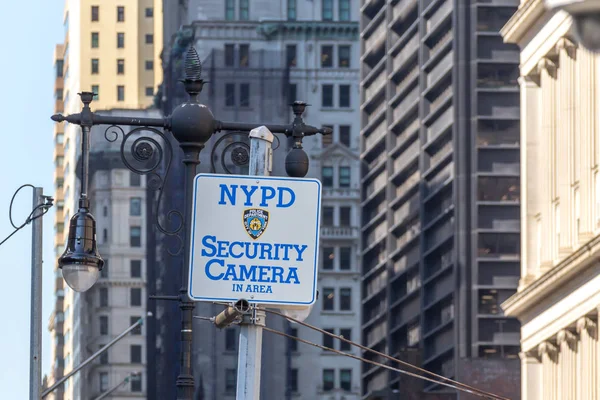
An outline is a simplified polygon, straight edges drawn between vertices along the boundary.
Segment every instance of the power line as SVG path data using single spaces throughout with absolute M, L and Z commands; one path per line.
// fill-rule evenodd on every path
M 505 400 L 510 400 L 508 398 L 496 395 L 471 386 L 451 379 L 434 373 L 425 369 L 416 366 L 412 364 L 393 357 L 386 354 L 362 345 L 340 336 L 324 330 L 302 321 L 296 319 L 274 310 L 261 308 L 261 309 L 269 313 L 274 314 L 301 325 L 332 337 L 336 338 L 363 350 L 371 352 L 389 360 L 399 363 L 401 365 L 415 369 L 421 372 L 442 380 L 446 381 L 470 391 L 472 391 L 481 396 L 486 396 L 489 398 Z M 430 379 L 417 374 L 417 376 L 423 379 L 430 380 Z M 442 382 L 435 382 L 442 384 Z

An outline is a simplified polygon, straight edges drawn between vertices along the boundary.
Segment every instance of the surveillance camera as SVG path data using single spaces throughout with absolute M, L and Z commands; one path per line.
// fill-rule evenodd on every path
M 600 0 L 544 0 L 547 8 L 551 10 L 563 10 L 570 14 L 573 20 L 575 30 L 576 38 L 584 47 L 591 51 L 600 52 Z

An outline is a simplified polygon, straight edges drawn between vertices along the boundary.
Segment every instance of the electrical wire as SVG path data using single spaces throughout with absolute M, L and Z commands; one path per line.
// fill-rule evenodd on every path
M 263 327 L 263 330 L 282 336 L 325 350 L 329 351 L 367 363 L 382 367 L 390 370 L 416 378 L 421 379 L 438 384 L 484 398 L 495 400 L 503 399 L 505 398 L 491 394 L 483 394 L 466 388 L 443 382 L 430 378 L 387 365 L 358 356 L 311 342 L 268 327 Z
M 436 378 L 441 379 L 468 390 L 473 391 L 480 395 L 487 396 L 491 398 L 502 400 L 510 400 L 510 399 L 490 393 L 440 375 L 434 373 L 425 369 L 416 366 L 412 364 L 393 357 L 386 354 L 362 345 L 345 338 L 340 335 L 336 335 L 307 323 L 296 319 L 274 310 L 262 308 L 260 310 L 279 316 L 296 323 L 342 341 L 366 351 L 371 352 L 382 357 L 400 364 L 401 365 L 415 369 L 420 372 L 427 374 Z M 427 379 L 424 376 L 423 379 Z

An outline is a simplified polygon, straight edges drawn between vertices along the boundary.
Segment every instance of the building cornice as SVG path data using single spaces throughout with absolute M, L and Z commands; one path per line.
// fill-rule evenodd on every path
M 513 316 L 518 318 L 528 311 L 533 306 L 541 302 L 555 290 L 569 281 L 569 279 L 585 270 L 591 263 L 596 262 L 600 254 L 600 235 L 598 235 L 572 253 L 550 270 L 528 285 L 500 305 L 507 316 Z
M 537 19 L 543 15 L 546 9 L 542 0 L 527 0 L 526 2 L 521 4 L 516 12 L 508 21 L 500 31 L 501 34 L 504 39 L 504 42 L 518 44 L 525 34 L 531 27 Z

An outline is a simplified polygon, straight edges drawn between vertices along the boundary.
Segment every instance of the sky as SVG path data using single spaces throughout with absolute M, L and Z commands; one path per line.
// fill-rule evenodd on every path
M 0 242 L 13 231 L 8 218 L 9 203 L 14 192 L 20 186 L 27 183 L 44 188 L 44 194 L 53 195 L 53 124 L 49 117 L 53 114 L 53 47 L 63 40 L 63 0 L 41 0 L 19 1 L 0 0 L 0 74 L 2 92 L 0 102 L 3 118 L 0 138 Z M 0 310 L 1 322 L 4 328 L 0 330 L 0 399 L 27 399 L 29 391 L 30 316 L 31 266 L 31 226 L 26 226 L 0 247 L 0 270 L 4 277 L 0 290 Z M 54 213 L 52 209 L 43 219 L 43 242 L 44 248 L 43 281 L 42 358 L 43 372 L 48 374 L 51 364 L 50 356 L 51 344 L 47 326 L 53 303 L 53 227 Z M 32 205 L 32 188 L 24 188 L 16 199 L 13 214 L 16 223 L 23 220 L 30 212 Z

